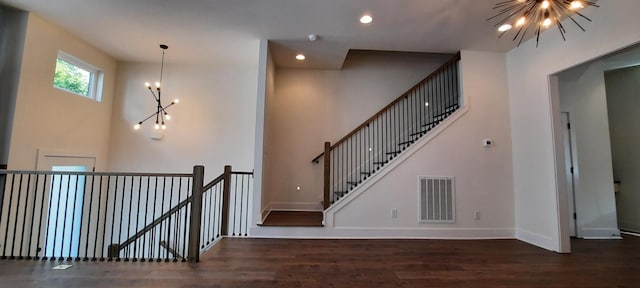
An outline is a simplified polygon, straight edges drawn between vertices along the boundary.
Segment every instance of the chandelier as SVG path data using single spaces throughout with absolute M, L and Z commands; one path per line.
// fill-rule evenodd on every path
M 536 47 L 538 47 L 540 33 L 554 25 L 557 26 L 562 37 L 566 41 L 565 35 L 566 31 L 561 21 L 565 17 L 570 19 L 574 23 L 583 31 L 587 31 L 578 23 L 576 15 L 590 22 L 592 20 L 577 11 L 589 6 L 600 7 L 591 1 L 553 0 L 507 0 L 495 4 L 493 10 L 498 10 L 498 14 L 486 20 L 488 21 L 500 19 L 495 25 L 500 33 L 499 38 L 511 30 L 517 31 L 512 41 L 518 40 L 518 46 L 519 46 L 531 28 L 536 38 Z
M 146 121 L 155 117 L 155 122 L 154 129 L 158 130 L 159 129 L 165 130 L 166 126 L 165 121 L 171 120 L 171 116 L 168 114 L 167 109 L 172 106 L 178 103 L 180 101 L 177 99 L 173 100 L 169 105 L 163 106 L 162 102 L 161 91 L 161 86 L 163 74 L 164 60 L 165 52 L 168 46 L 164 44 L 160 44 L 160 48 L 162 49 L 162 59 L 161 66 L 160 77 L 159 81 L 155 82 L 155 90 L 149 82 L 145 83 L 145 85 L 148 89 L 156 102 L 156 112 L 150 115 L 141 121 L 134 125 L 134 129 L 136 130 L 140 129 L 142 124 Z

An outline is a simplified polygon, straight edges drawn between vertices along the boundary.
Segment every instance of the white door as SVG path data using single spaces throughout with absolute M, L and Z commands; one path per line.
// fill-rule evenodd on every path
M 569 112 L 562 112 L 563 138 L 565 167 L 565 171 L 567 186 L 569 222 L 570 234 L 571 237 L 577 237 L 577 219 L 575 201 L 574 176 L 574 163 L 573 159 L 574 149 L 571 133 L 571 129 L 569 117 Z
M 61 175 L 54 175 L 50 178 L 48 187 L 48 197 L 46 205 L 46 214 L 45 243 L 43 256 L 52 257 L 77 257 L 79 253 L 83 209 L 85 203 L 84 199 L 86 184 L 86 177 L 82 175 L 75 175 L 63 174 Z M 38 164 L 39 170 L 63 172 L 89 172 L 94 170 L 95 158 L 91 157 L 76 157 L 66 156 L 44 155 L 40 160 Z

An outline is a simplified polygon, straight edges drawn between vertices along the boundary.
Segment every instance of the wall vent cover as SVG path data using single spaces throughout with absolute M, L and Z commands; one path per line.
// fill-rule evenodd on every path
M 455 204 L 454 181 L 454 177 L 434 177 L 418 176 L 419 223 L 455 223 Z

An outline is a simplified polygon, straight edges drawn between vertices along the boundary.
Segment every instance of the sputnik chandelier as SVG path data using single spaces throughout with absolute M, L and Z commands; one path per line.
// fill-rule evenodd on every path
M 171 120 L 171 116 L 168 114 L 167 109 L 172 106 L 178 103 L 180 101 L 177 99 L 173 100 L 169 105 L 163 106 L 162 102 L 161 93 L 161 86 L 163 74 L 164 60 L 165 52 L 168 46 L 164 44 L 160 44 L 160 48 L 162 49 L 162 58 L 160 76 L 160 80 L 157 82 L 155 82 L 155 92 L 153 87 L 149 82 L 145 83 L 146 86 L 155 100 L 157 104 L 156 108 L 156 112 L 150 115 L 141 121 L 134 125 L 134 129 L 136 130 L 140 129 L 142 124 L 146 121 L 155 117 L 155 122 L 154 129 L 158 130 L 159 129 L 165 130 L 166 126 L 165 121 Z
M 556 24 L 562 37 L 566 41 L 565 35 L 566 31 L 561 21 L 563 18 L 567 17 L 583 31 L 586 31 L 573 16 L 577 15 L 586 20 L 591 21 L 590 19 L 579 12 L 578 11 L 588 6 L 600 7 L 595 2 L 589 1 L 567 0 L 509 0 L 496 3 L 493 10 L 498 10 L 498 14 L 486 20 L 488 21 L 500 19 L 495 25 L 500 33 L 499 38 L 511 30 L 517 30 L 517 31 L 512 41 L 519 39 L 518 46 L 520 45 L 530 29 L 533 29 L 536 37 L 536 47 L 538 47 L 540 33 Z

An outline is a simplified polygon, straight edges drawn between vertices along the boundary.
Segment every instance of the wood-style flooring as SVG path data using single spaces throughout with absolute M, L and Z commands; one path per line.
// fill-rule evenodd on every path
M 168 263 L 141 263 L 69 262 L 74 266 L 66 270 L 51 270 L 58 263 L 35 261 L 0 261 L 0 287 L 213 287 L 399 287 L 588 287 L 640 287 L 640 238 L 626 236 L 624 240 L 572 240 L 573 253 L 563 255 L 541 249 L 516 240 L 485 240 L 463 241 L 435 240 L 295 240 L 273 239 L 224 239 L 214 248 L 203 255 L 199 264 Z
M 264 221 L 260 226 L 290 226 L 313 227 L 320 227 L 324 225 L 322 223 L 323 219 L 323 212 L 288 211 L 271 211 Z

